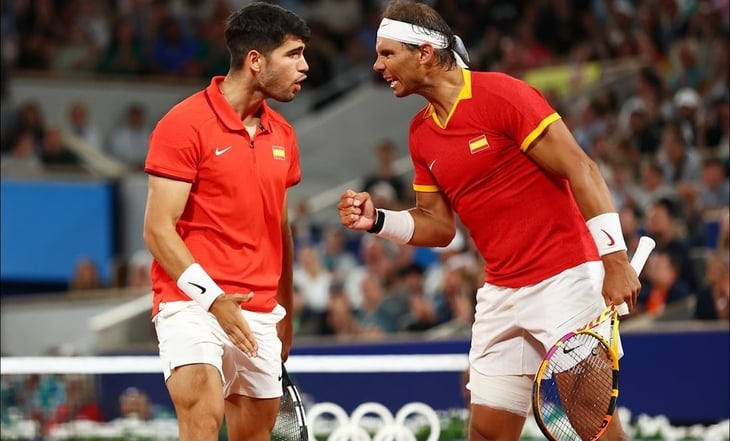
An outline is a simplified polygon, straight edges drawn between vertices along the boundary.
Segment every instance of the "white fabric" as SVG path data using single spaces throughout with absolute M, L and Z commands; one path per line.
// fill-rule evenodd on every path
M 472 368 L 486 375 L 534 375 L 547 350 L 565 334 L 586 324 L 597 316 L 606 306 L 601 293 L 604 270 L 601 262 L 595 261 L 576 266 L 534 285 L 520 288 L 509 288 L 486 284 L 477 291 L 477 303 L 474 324 L 472 328 L 472 343 L 469 357 Z
M 378 37 L 386 38 L 408 44 L 416 45 L 429 44 L 438 49 L 446 49 L 448 46 L 448 38 L 443 34 L 430 29 L 408 23 L 386 18 L 383 18 L 377 32 Z M 467 67 L 465 60 L 455 51 L 453 51 L 458 65 L 462 67 Z M 459 48 L 466 52 L 460 39 L 457 37 L 458 43 L 462 46 Z
M 586 223 L 597 247 L 600 256 L 623 250 L 628 250 L 624 240 L 620 221 L 619 214 L 615 212 L 610 212 L 601 214 L 590 219 Z
M 202 306 L 205 311 L 209 310 L 211 305 L 220 294 L 224 293 L 223 289 L 218 286 L 201 266 L 197 263 L 193 263 L 181 274 L 177 281 L 177 285 L 183 292 Z
M 415 223 L 413 218 L 409 211 L 405 210 L 400 211 L 386 210 L 380 210 L 384 218 L 383 228 L 376 235 L 393 241 L 400 244 L 407 244 L 413 236 L 415 229 Z
M 242 314 L 247 322 L 258 345 L 257 357 L 250 357 L 234 346 L 214 316 L 208 313 L 194 301 L 178 301 L 160 304 L 160 311 L 153 320 L 159 341 L 159 349 L 165 380 L 167 380 L 175 368 L 190 364 L 208 364 L 213 366 L 219 371 L 224 385 L 224 397 L 235 394 L 265 399 L 281 396 L 282 388 L 280 379 L 281 367 L 281 351 L 282 345 L 277 333 L 277 323 L 286 316 L 286 310 L 278 304 L 271 313 L 256 312 L 241 310 Z
M 485 375 L 471 368 L 468 382 L 466 386 L 470 391 L 470 397 L 471 403 L 486 406 L 494 409 L 505 410 L 523 417 L 527 417 L 530 409 L 533 383 L 531 376 L 523 375 Z

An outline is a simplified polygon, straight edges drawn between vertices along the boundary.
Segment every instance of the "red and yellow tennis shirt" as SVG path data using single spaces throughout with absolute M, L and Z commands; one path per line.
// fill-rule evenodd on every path
M 256 292 L 251 302 L 241 305 L 248 310 L 270 312 L 276 305 L 276 293 L 282 265 L 281 219 L 286 189 L 298 183 L 301 176 L 298 147 L 294 130 L 285 118 L 263 103 L 259 126 L 252 141 L 241 120 L 221 93 L 219 87 L 224 77 L 214 77 L 208 87 L 177 104 L 161 119 L 152 133 L 145 171 L 149 174 L 192 183 L 188 202 L 176 226 L 178 232 L 196 260 L 226 293 Z M 154 301 L 153 315 L 157 313 L 160 302 L 190 300 L 155 260 L 152 266 Z
M 443 192 L 470 233 L 486 262 L 486 281 L 496 285 L 516 288 L 536 283 L 584 262 L 599 259 L 595 245 L 570 190 L 568 181 L 542 169 L 524 153 L 549 125 L 561 118 L 538 91 L 524 82 L 504 74 L 492 72 L 473 72 L 463 69 L 464 86 L 444 125 L 437 120 L 433 108 L 429 105 L 411 120 L 409 146 L 414 165 L 414 190 L 420 192 Z

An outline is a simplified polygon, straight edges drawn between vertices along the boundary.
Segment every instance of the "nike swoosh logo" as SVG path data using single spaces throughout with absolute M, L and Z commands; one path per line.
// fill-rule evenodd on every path
M 570 353 L 579 347 L 580 346 L 574 346 L 576 347 L 568 348 L 563 348 L 563 352 L 564 354 L 568 354 Z
M 436 160 L 434 160 L 429 164 L 428 165 L 428 169 L 431 170 L 432 170 L 432 169 L 436 162 Z
M 215 153 L 216 156 L 219 156 L 225 153 L 234 147 L 232 146 L 227 146 L 226 148 L 222 149 L 220 149 L 216 148 Z
M 609 241 L 608 246 L 612 246 L 615 244 L 615 240 L 614 239 L 609 233 L 602 229 L 600 230 L 608 237 Z
M 206 288 L 198 284 L 192 282 L 188 282 L 189 284 L 198 288 L 201 290 L 200 294 L 204 294 L 206 292 Z

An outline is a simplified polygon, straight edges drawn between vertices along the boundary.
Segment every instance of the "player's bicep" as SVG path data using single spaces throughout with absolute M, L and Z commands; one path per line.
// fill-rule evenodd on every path
M 561 119 L 550 124 L 534 142 L 527 148 L 526 153 L 539 165 L 543 168 L 562 177 L 569 178 L 585 171 L 592 161 L 577 143 L 567 127 Z
M 145 230 L 174 226 L 184 210 L 188 199 L 192 184 L 188 182 L 150 175 L 148 182 L 148 194 L 145 215 Z

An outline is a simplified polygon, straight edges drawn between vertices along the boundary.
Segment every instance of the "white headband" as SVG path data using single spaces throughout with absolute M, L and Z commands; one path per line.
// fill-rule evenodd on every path
M 383 18 L 377 32 L 377 36 L 401 42 L 406 44 L 419 45 L 426 43 L 430 44 L 437 49 L 444 49 L 448 47 L 448 41 L 445 35 L 436 31 L 408 23 L 386 18 Z M 454 36 L 456 40 L 454 54 L 458 65 L 462 67 L 468 67 L 465 61 L 469 60 L 468 54 L 460 37 Z

